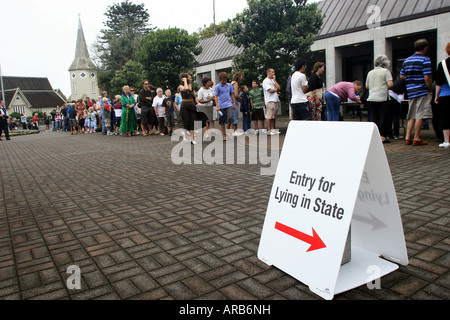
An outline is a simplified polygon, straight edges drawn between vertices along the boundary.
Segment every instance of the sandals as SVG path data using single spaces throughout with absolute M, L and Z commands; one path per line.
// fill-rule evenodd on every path
M 415 146 L 423 146 L 428 145 L 428 143 L 422 140 L 416 140 L 418 141 L 414 140 L 412 144 Z
M 405 142 L 406 145 L 423 146 L 428 145 L 428 143 L 422 140 L 410 140 L 406 139 Z

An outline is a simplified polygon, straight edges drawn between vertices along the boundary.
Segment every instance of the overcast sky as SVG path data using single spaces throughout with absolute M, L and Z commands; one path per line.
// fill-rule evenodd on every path
M 78 23 L 78 13 L 80 13 L 86 41 L 89 48 L 95 42 L 106 18 L 104 14 L 108 6 L 121 1 L 101 0 L 0 0 L 0 65 L 4 76 L 15 76 L 48 77 L 54 89 L 61 89 L 66 96 L 70 96 L 70 79 L 68 70 L 74 58 Z M 150 22 L 152 26 L 162 29 L 173 27 L 183 28 L 191 33 L 206 25 L 210 25 L 213 21 L 213 0 L 134 0 L 136 4 L 144 3 L 150 15 Z M 234 17 L 247 7 L 247 0 L 216 0 L 216 22 L 221 22 Z

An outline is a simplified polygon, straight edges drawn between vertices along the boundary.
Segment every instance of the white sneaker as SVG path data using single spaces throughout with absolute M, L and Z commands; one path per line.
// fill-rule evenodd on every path
M 276 134 L 275 132 L 271 131 L 266 134 L 272 136 Z
M 450 142 L 445 142 L 441 144 L 438 146 L 441 148 L 450 148 Z
M 259 131 L 260 130 L 255 130 L 255 135 L 258 135 Z
M 243 133 L 239 131 L 234 131 L 236 132 L 233 132 L 232 136 L 242 136 L 243 134 Z

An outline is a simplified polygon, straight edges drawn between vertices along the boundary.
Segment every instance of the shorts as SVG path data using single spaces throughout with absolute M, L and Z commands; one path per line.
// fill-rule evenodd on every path
M 252 120 L 255 121 L 263 121 L 265 120 L 264 109 L 265 108 L 261 108 L 259 109 L 253 109 L 252 112 Z
M 71 119 L 69 120 L 70 128 L 72 129 L 76 129 L 77 127 L 77 121 L 75 119 Z
M 299 103 L 291 104 L 293 120 L 302 120 L 307 121 L 312 120 L 312 108 L 310 102 L 305 102 L 307 103 Z
M 232 125 L 237 125 L 239 122 L 239 116 L 240 104 L 236 103 L 236 109 L 231 108 L 233 112 L 233 116 Z
M 266 110 L 265 118 L 271 120 L 275 119 L 277 115 L 279 106 L 278 102 L 268 102 Z
M 409 112 L 408 110 L 407 120 L 414 119 L 414 120 L 421 119 L 432 119 L 433 117 L 431 105 L 432 96 L 430 94 L 426 94 L 428 95 L 416 98 L 415 98 L 410 101 Z
M 105 127 L 111 127 L 111 117 L 105 117 L 104 121 Z
M 220 125 L 224 125 L 233 121 L 233 107 L 227 107 L 229 108 L 220 109 L 220 112 L 222 112 L 222 116 L 219 115 L 219 123 Z
M 208 118 L 207 122 L 213 122 L 214 120 L 213 106 L 199 106 L 199 111 L 204 113 L 207 117 Z
M 173 128 L 175 125 L 174 117 L 174 113 L 172 112 L 170 113 L 166 113 L 167 123 L 166 122 L 167 127 L 169 127 Z

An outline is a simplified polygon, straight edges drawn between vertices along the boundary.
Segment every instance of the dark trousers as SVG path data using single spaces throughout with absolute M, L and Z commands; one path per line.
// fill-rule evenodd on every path
M 0 120 L 0 139 L 2 135 L 2 132 L 6 133 L 5 134 L 6 139 L 7 139 L 11 138 L 9 136 L 9 132 L 8 125 L 7 121 L 3 120 Z
M 397 100 L 393 99 L 392 98 L 389 102 L 389 117 L 387 137 L 392 137 L 397 136 L 397 138 L 400 134 L 400 115 L 401 105 Z
M 437 139 L 441 140 L 439 141 L 445 141 L 444 136 L 442 128 L 442 117 L 443 113 L 439 105 L 435 104 L 434 101 L 431 103 L 433 116 L 432 122 L 434 131 Z
M 388 133 L 389 121 L 389 102 L 387 101 L 385 102 L 368 102 L 369 104 L 370 113 L 371 117 L 371 121 L 375 123 L 379 129 L 380 135 L 384 137 L 388 137 L 389 131 Z

